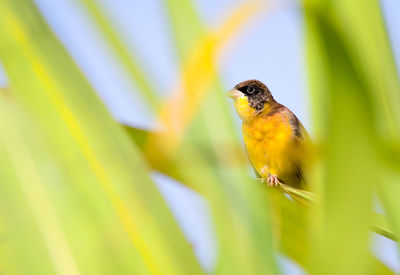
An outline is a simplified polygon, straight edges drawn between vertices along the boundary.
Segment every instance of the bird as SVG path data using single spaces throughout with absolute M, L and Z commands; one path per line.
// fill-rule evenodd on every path
M 250 163 L 253 167 L 258 178 L 265 182 L 270 186 L 277 186 L 283 184 L 301 189 L 306 189 L 307 185 L 307 171 L 311 155 L 311 147 L 312 141 L 307 131 L 295 114 L 286 107 L 275 100 L 267 86 L 260 81 L 254 79 L 241 82 L 226 94 L 233 99 L 235 109 L 242 121 L 242 132 L 247 153 Z

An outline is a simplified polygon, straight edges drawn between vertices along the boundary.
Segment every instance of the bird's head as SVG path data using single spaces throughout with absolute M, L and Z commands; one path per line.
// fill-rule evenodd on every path
M 261 82 L 257 80 L 248 80 L 238 84 L 231 90 L 226 94 L 234 100 L 236 110 L 241 118 L 244 120 L 247 120 L 261 113 L 270 107 L 271 103 L 275 102 L 271 93 L 267 87 Z

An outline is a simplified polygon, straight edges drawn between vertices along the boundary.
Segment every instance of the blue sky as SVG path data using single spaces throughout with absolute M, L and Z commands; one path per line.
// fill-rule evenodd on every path
M 303 40 L 302 15 L 297 1 L 286 1 L 287 3 L 271 14 L 258 19 L 242 33 L 232 49 L 231 55 L 220 64 L 220 73 L 226 89 L 233 87 L 236 83 L 248 79 L 256 78 L 266 83 L 273 93 L 275 98 L 295 112 L 309 130 L 311 126 L 307 102 L 307 83 L 306 78 Z M 92 23 L 88 21 L 84 11 L 80 7 L 78 0 L 61 0 L 57 1 L 35 0 L 43 14 L 59 38 L 76 61 L 116 119 L 134 125 L 147 128 L 154 123 L 154 119 L 143 103 L 135 85 L 129 79 Z M 177 80 L 178 74 L 174 48 L 162 0 L 133 1 L 129 0 L 116 0 L 112 1 L 98 0 L 129 47 L 134 51 L 140 53 L 139 59 L 145 72 L 153 76 L 155 88 L 165 97 Z M 217 251 L 213 243 L 213 235 L 205 201 L 193 192 L 181 187 L 171 180 L 159 174 L 155 174 L 155 179 L 188 238 L 194 245 L 197 254 L 204 266 L 210 269 Z M 211 28 L 219 24 L 232 6 L 242 1 L 234 0 L 195 0 L 194 2 L 201 17 L 207 26 Z M 381 0 L 396 60 L 400 63 L 400 0 Z M 377 236 L 374 242 L 374 249 L 381 259 L 400 272 L 394 243 Z M 289 261 L 281 259 L 283 268 L 287 273 L 296 274 L 301 272 Z M 5 85 L 7 81 L 0 66 L 0 85 Z

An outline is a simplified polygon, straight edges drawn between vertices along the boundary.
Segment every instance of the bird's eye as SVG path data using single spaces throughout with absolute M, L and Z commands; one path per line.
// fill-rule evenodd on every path
M 247 89 L 247 93 L 249 94 L 253 94 L 255 92 L 255 88 L 252 86 L 248 86 Z

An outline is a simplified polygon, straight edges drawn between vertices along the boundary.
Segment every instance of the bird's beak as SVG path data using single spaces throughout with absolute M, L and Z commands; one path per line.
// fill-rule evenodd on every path
M 229 91 L 225 94 L 228 96 L 234 99 L 238 98 L 244 95 L 243 94 L 243 93 L 238 90 L 234 89 Z

